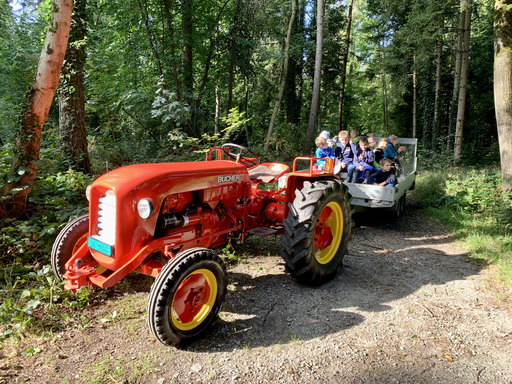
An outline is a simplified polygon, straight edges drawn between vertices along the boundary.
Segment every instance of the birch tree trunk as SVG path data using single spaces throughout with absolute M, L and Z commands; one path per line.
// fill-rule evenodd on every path
M 316 43 L 316 53 L 315 60 L 314 79 L 313 90 L 310 114 L 309 121 L 306 134 L 305 143 L 303 154 L 309 156 L 311 152 L 311 146 L 315 129 L 315 124 L 318 114 L 320 90 L 321 78 L 322 53 L 323 49 L 323 28 L 324 6 L 324 0 L 318 0 L 317 9 L 317 20 Z
M 463 8 L 465 11 L 464 36 L 464 40 L 461 64 L 460 81 L 458 105 L 457 112 L 457 122 L 455 134 L 454 149 L 454 159 L 455 163 L 459 162 L 461 157 L 463 128 L 465 111 L 466 93 L 468 72 L 469 54 L 471 19 L 471 0 L 462 0 Z
M 338 120 L 338 131 L 342 130 L 343 123 L 342 119 L 343 110 L 344 94 L 346 78 L 346 74 L 347 64 L 349 52 L 350 39 L 352 18 L 353 0 L 350 0 L 348 13 L 347 26 L 346 40 L 345 45 L 345 54 L 343 60 L 342 73 L 341 78 L 340 95 L 339 99 Z
M 291 14 L 286 37 L 285 44 L 285 52 L 283 65 L 283 69 L 279 91 L 278 95 L 269 126 L 265 143 L 264 148 L 264 152 L 267 153 L 268 151 L 270 139 L 271 139 L 277 116 L 279 112 L 280 106 L 283 96 L 286 83 L 289 61 L 289 54 L 291 35 L 297 7 L 296 4 L 296 0 L 291 0 L 292 6 Z
M 494 96 L 496 117 L 500 150 L 502 181 L 502 187 L 503 191 L 512 191 L 512 0 L 496 0 L 494 14 Z
M 39 157 L 41 133 L 49 112 L 50 107 L 58 85 L 61 70 L 67 46 L 70 28 L 73 0 L 53 0 L 51 10 L 50 21 L 35 75 L 27 92 L 19 120 L 19 130 L 17 134 L 13 159 L 6 184 L 2 186 L 2 196 L 9 197 L 0 203 L 0 217 L 20 217 L 25 211 L 27 197 L 32 189 L 37 173 L 37 161 Z

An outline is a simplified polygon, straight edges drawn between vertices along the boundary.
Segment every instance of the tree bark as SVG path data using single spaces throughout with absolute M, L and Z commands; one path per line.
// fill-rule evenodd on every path
M 434 114 L 434 130 L 433 135 L 432 148 L 436 151 L 438 147 L 439 132 L 440 120 L 439 116 L 440 102 L 441 85 L 442 67 L 442 61 L 443 41 L 442 37 L 444 28 L 444 18 L 442 15 L 440 22 L 438 44 L 436 66 L 436 84 L 435 91 Z
M 82 171 L 86 173 L 92 173 L 91 165 L 88 154 L 85 120 L 85 102 L 84 81 L 86 54 L 86 36 L 87 20 L 86 0 L 76 0 L 74 6 L 69 41 L 61 74 L 59 88 L 59 125 L 60 147 L 63 161 L 72 169 Z
M 10 198 L 2 201 L 0 208 L 0 217 L 20 217 L 25 211 L 27 197 L 32 189 L 37 173 L 37 161 L 39 157 L 41 132 L 46 121 L 53 98 L 58 85 L 61 70 L 66 50 L 70 28 L 73 0 L 53 0 L 51 10 L 50 21 L 35 75 L 27 92 L 23 108 L 20 114 L 19 123 L 19 130 L 16 137 L 16 145 L 11 166 L 6 184 L 2 188 L 2 196 L 10 196 Z
M 352 20 L 353 0 L 350 0 L 348 13 L 347 26 L 346 38 L 345 45 L 345 52 L 343 60 L 341 79 L 340 94 L 339 98 L 338 121 L 338 131 L 342 130 L 343 123 L 342 118 L 343 110 L 344 94 L 346 78 L 346 73 L 350 42 L 351 26 Z
M 190 106 L 191 102 L 193 90 L 193 50 L 192 46 L 193 42 L 193 25 L 192 21 L 193 15 L 193 0 L 183 0 L 182 5 L 182 24 L 183 46 L 182 55 L 183 77 L 183 93 L 184 91 L 183 99 L 187 101 Z
M 416 139 L 417 119 L 417 74 L 415 69 L 412 76 L 413 78 L 413 126 L 412 137 Z
M 289 60 L 289 54 L 291 35 L 297 7 L 296 4 L 296 0 L 291 0 L 292 6 L 291 14 L 287 32 L 287 36 L 285 42 L 285 52 L 283 66 L 283 70 L 278 95 L 270 122 L 264 147 L 264 152 L 267 153 L 268 151 L 269 143 L 272 136 L 273 130 L 275 123 L 280 107 L 284 92 L 288 70 Z
M 454 131 L 454 124 L 456 121 L 454 117 L 456 109 L 456 104 L 458 99 L 460 82 L 460 77 L 462 58 L 464 31 L 465 17 L 466 13 L 461 9 L 459 13 L 458 21 L 456 55 L 455 53 L 454 83 L 453 90 L 452 99 L 450 107 L 450 114 L 448 130 L 447 141 L 447 150 L 449 151 L 451 147 L 453 131 Z M 461 0 L 461 5 L 464 0 Z
M 512 8 L 512 0 L 496 0 L 494 13 L 494 93 L 495 109 L 500 150 L 502 181 L 502 188 L 503 192 L 512 191 Z
M 231 57 L 229 68 L 228 92 L 228 97 L 226 111 L 226 116 L 229 117 L 230 111 L 232 107 L 232 100 L 234 76 L 234 59 L 235 58 Z
M 174 35 L 174 29 L 172 25 L 172 18 L 169 5 L 169 0 L 162 0 L 164 7 L 166 20 L 167 24 L 167 28 L 169 31 L 170 43 L 170 47 L 172 59 L 172 63 L 173 77 L 175 89 L 177 100 L 181 99 L 180 93 L 180 89 L 178 76 L 178 72 L 176 62 L 175 48 Z
M 311 153 L 311 146 L 315 129 L 315 123 L 317 119 L 319 104 L 321 77 L 321 72 L 323 44 L 323 28 L 324 6 L 324 0 L 317 0 L 317 20 L 316 43 L 316 53 L 315 60 L 314 79 L 313 90 L 310 114 L 309 121 L 306 134 L 305 143 L 303 154 L 308 157 Z
M 456 164 L 460 161 L 462 148 L 462 139 L 464 120 L 465 110 L 466 92 L 468 72 L 469 53 L 471 18 L 471 0 L 462 0 L 463 9 L 465 9 L 464 38 L 463 52 L 462 53 L 459 94 L 457 114 L 457 122 L 455 134 L 454 149 L 454 160 Z
M 382 79 L 383 99 L 383 126 L 385 134 L 385 136 L 388 136 L 387 130 L 388 128 L 387 107 L 387 93 L 386 84 L 385 73 L 382 69 L 381 73 Z

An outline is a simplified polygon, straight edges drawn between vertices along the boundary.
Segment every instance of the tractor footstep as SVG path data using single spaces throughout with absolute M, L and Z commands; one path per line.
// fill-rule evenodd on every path
M 276 229 L 274 229 L 266 227 L 257 227 L 246 231 L 248 232 L 248 233 L 259 236 L 269 236 L 274 234 L 278 232 Z

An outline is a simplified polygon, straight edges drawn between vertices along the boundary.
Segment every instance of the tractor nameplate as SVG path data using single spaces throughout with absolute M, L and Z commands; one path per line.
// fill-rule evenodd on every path
M 218 176 L 217 182 L 220 183 L 227 183 L 236 182 L 240 182 L 241 178 L 240 175 L 226 175 L 224 176 Z
M 87 238 L 88 243 L 88 247 L 93 250 L 97 251 L 107 256 L 112 257 L 112 247 L 97 240 L 90 237 Z

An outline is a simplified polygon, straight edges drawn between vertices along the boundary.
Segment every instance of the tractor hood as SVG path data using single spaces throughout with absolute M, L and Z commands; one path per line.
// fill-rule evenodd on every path
M 181 197 L 186 196 L 188 201 L 201 204 L 206 203 L 213 207 L 221 201 L 225 204 L 234 204 L 238 198 L 250 195 L 250 180 L 247 168 L 232 161 L 219 160 L 215 161 L 172 163 L 141 164 L 128 166 L 113 170 L 97 178 L 91 185 L 89 207 L 90 225 L 89 229 L 90 235 L 105 243 L 114 246 L 116 254 L 129 255 L 153 237 L 158 216 L 166 197 L 170 195 Z M 137 210 L 137 204 L 143 198 L 150 199 L 155 212 L 146 220 L 140 217 Z M 105 265 L 110 269 L 115 270 L 115 265 Z M 106 237 L 102 233 L 106 233 L 110 235 Z

